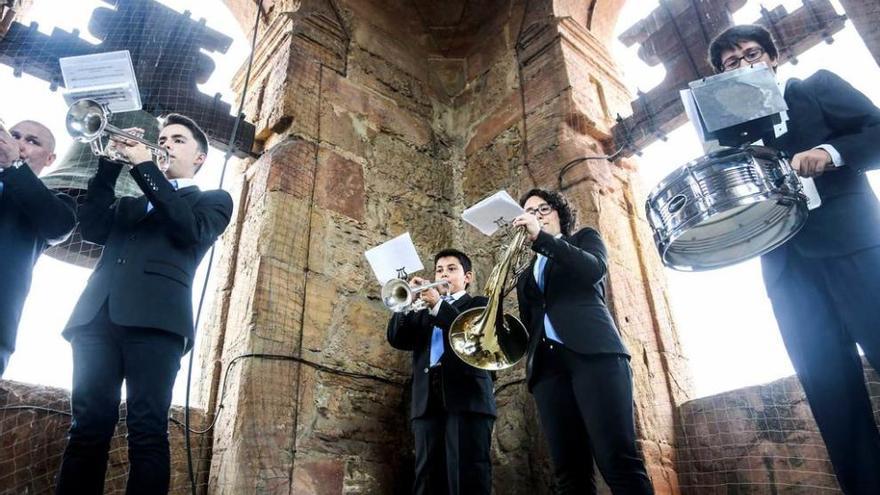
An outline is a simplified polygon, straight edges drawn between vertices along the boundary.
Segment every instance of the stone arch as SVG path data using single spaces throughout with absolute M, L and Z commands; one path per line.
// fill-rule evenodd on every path
M 587 16 L 585 25 L 604 45 L 610 46 L 620 12 L 627 0 L 589 0 L 587 3 Z

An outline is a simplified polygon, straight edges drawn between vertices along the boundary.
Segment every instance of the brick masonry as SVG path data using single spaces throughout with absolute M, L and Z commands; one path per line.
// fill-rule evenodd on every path
M 840 493 L 826 450 L 797 378 L 792 376 L 763 385 L 744 388 L 687 402 L 680 407 L 681 423 L 678 447 L 679 454 L 678 471 L 683 494 L 743 493 L 750 494 L 775 493 L 797 495 L 820 493 Z M 867 387 L 875 410 L 875 420 L 880 421 L 880 379 L 865 361 Z
M 7 495 L 52 493 L 66 440 L 70 419 L 69 392 L 65 390 L 0 380 L 0 494 Z M 168 428 L 171 454 L 171 494 L 190 494 L 190 481 L 183 432 L 183 409 L 175 405 L 171 411 L 172 422 Z M 105 494 L 124 494 L 128 470 L 125 422 L 125 403 L 120 408 L 121 420 L 112 441 L 105 483 Z M 209 455 L 207 437 L 195 434 L 191 437 L 194 461 L 197 468 L 202 465 L 201 461 Z M 205 428 L 204 411 L 191 409 L 191 428 L 198 430 Z M 206 469 L 196 469 L 197 486 L 203 488 L 207 485 Z

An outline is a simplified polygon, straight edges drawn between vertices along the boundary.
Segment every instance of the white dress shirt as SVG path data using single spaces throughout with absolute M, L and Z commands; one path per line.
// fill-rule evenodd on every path
M 432 316 L 437 316 L 440 307 L 443 301 L 442 297 L 438 301 L 429 311 Z M 466 290 L 461 290 L 451 295 L 454 302 L 461 298 L 465 293 L 466 295 Z

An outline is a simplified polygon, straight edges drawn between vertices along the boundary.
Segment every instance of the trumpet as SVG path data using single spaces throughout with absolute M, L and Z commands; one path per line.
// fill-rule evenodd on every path
M 390 280 L 384 284 L 381 291 L 381 295 L 383 303 L 389 310 L 396 313 L 403 312 L 418 311 L 424 308 L 425 304 L 423 300 L 419 299 L 415 299 L 416 295 L 422 291 L 444 285 L 449 285 L 449 281 L 443 280 L 413 288 L 409 286 L 408 282 L 399 278 L 395 278 Z
M 103 156 L 119 162 L 130 163 L 112 147 L 104 146 L 103 137 L 122 139 L 138 142 L 146 146 L 152 153 L 155 161 L 161 166 L 167 167 L 169 163 L 169 155 L 168 151 L 135 135 L 122 130 L 108 123 L 112 114 L 107 106 L 91 99 L 79 99 L 70 106 L 66 115 L 66 127 L 68 132 L 74 140 L 83 143 L 89 143 L 94 155 Z

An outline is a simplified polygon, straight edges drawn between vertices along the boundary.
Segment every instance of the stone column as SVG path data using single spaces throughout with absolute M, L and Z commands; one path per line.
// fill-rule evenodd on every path
M 848 20 L 850 20 L 871 53 L 878 65 L 880 65 L 880 3 L 875 0 L 841 0 L 841 4 L 845 10 Z
M 236 222 L 225 238 L 230 255 L 221 262 L 225 286 L 214 321 L 205 327 L 203 353 L 207 376 L 214 380 L 202 386 L 202 396 L 212 411 L 222 403 L 214 433 L 209 492 L 214 493 L 388 493 L 408 490 L 412 476 L 411 441 L 407 422 L 409 355 L 387 345 L 384 332 L 389 315 L 379 300 L 379 288 L 362 252 L 408 230 L 431 267 L 429 254 L 449 242 L 451 188 L 444 157 L 446 145 L 432 131 L 433 105 L 423 44 L 406 20 L 407 2 L 338 4 L 323 0 L 269 3 L 263 15 L 251 84 L 245 96 L 247 118 L 254 123 L 264 151 L 259 159 L 243 165 L 243 181 Z M 250 6 L 240 4 L 241 18 L 255 14 Z

